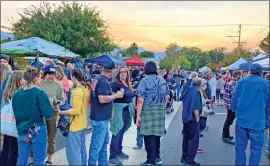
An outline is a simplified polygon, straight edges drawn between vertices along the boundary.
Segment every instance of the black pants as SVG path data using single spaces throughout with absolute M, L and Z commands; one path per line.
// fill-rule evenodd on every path
M 182 147 L 182 159 L 186 161 L 187 164 L 193 164 L 196 156 L 199 145 L 199 136 L 200 124 L 195 121 L 191 120 L 193 121 L 187 122 L 189 123 L 184 123 L 184 133 Z
M 159 136 L 151 135 L 144 135 L 145 147 L 147 154 L 147 161 L 145 161 L 149 164 L 156 164 L 156 158 L 160 158 L 160 138 Z
M 1 152 L 0 161 L 0 165 L 3 166 L 12 166 L 16 165 L 17 161 L 18 153 L 18 145 L 17 138 L 10 136 L 4 135 L 3 142 L 3 147 Z
M 200 122 L 199 120 L 200 126 L 200 131 L 203 131 L 205 129 L 207 121 L 207 117 L 200 117 Z
M 227 117 L 225 122 L 223 128 L 222 138 L 229 138 L 230 136 L 230 126 L 232 125 L 235 118 L 235 112 L 230 111 L 232 110 L 227 110 Z

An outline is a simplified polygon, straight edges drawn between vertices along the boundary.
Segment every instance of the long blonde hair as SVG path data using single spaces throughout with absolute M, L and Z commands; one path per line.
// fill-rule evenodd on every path
M 12 70 L 12 69 L 10 65 L 8 64 L 4 65 L 3 63 L 1 66 L 0 64 L 0 71 L 1 75 L 0 78 L 0 82 L 4 82 L 7 78 L 10 72 L 11 74 Z
M 6 103 L 8 103 L 11 98 L 15 92 L 21 88 L 20 82 L 23 78 L 23 72 L 21 71 L 13 71 L 9 79 L 8 84 L 3 94 L 3 98 Z
M 130 87 L 131 89 L 130 77 L 130 73 L 127 67 L 124 67 L 122 66 L 118 68 L 117 73 L 115 76 L 114 80 L 116 81 L 114 82 L 118 82 L 117 83 L 122 85 L 122 83 L 120 79 L 120 71 L 122 68 L 126 69 L 127 73 L 126 83 L 129 89 Z
M 64 77 L 65 76 L 66 76 L 63 70 L 63 68 L 59 65 L 57 65 L 55 66 L 56 70 L 56 76 L 58 81 L 59 79 L 59 81 L 63 79 Z

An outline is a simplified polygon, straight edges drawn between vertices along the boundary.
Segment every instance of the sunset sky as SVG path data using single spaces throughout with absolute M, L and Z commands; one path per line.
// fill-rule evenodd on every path
M 132 42 L 136 42 L 139 47 L 143 47 L 149 50 L 163 51 L 170 42 L 176 42 L 181 46 L 196 46 L 205 50 L 217 47 L 224 46 L 230 50 L 237 46 L 230 38 L 226 38 L 227 35 L 237 35 L 238 25 L 230 26 L 200 27 L 154 27 L 157 26 L 182 26 L 205 25 L 236 24 L 257 24 L 265 26 L 254 26 L 242 25 L 242 32 L 241 41 L 249 40 L 245 45 L 248 49 L 257 45 L 266 36 L 269 31 L 269 2 L 265 1 L 221 1 L 217 2 L 213 1 L 203 1 L 199 2 L 191 1 L 169 1 L 119 1 L 115 2 L 111 1 L 92 1 L 91 3 L 99 8 L 103 14 L 103 16 L 110 26 L 109 31 L 114 38 L 121 41 L 120 46 L 128 47 Z M 26 7 L 30 5 L 35 5 L 41 3 L 38 1 L 1 1 L 1 25 L 10 26 L 8 19 L 12 17 L 18 21 L 17 9 Z M 136 25 L 151 25 L 151 27 L 141 26 L 133 26 Z M 61 2 L 50 2 L 58 4 Z

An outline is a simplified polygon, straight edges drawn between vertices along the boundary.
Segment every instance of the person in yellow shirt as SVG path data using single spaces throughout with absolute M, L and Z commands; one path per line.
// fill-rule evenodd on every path
M 86 158 L 87 158 L 85 142 L 86 130 L 86 128 L 88 124 L 88 103 L 90 95 L 90 87 L 87 86 L 83 81 L 84 77 L 83 72 L 79 69 L 73 69 L 71 74 L 72 78 L 71 79 L 75 88 L 72 92 L 71 97 L 71 104 L 72 108 L 71 109 L 66 111 L 62 111 L 58 110 L 60 115 L 70 115 L 70 123 L 71 121 L 70 128 L 66 141 L 66 154 L 69 165 L 86 165 Z

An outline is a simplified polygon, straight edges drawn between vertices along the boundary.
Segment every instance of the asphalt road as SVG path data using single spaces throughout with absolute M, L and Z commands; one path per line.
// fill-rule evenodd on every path
M 219 106 L 215 109 L 217 114 L 215 115 L 208 116 L 207 126 L 209 126 L 208 131 L 204 132 L 204 137 L 200 138 L 200 147 L 204 150 L 203 153 L 198 153 L 195 160 L 203 165 L 234 165 L 235 155 L 235 146 L 223 143 L 221 137 L 223 125 L 226 117 L 226 111 L 224 107 Z M 182 133 L 181 135 L 182 127 L 181 110 L 179 110 L 172 121 L 167 131 L 167 133 L 162 140 L 161 145 L 161 157 L 163 161 L 163 165 L 184 165 L 180 163 L 182 151 Z M 269 165 L 269 160 L 265 156 L 264 150 L 263 152 L 260 165 Z M 234 123 L 231 128 L 231 135 L 234 135 Z M 248 161 L 250 151 L 249 150 L 249 144 L 247 150 L 247 159 Z M 266 136 L 265 139 L 266 142 Z

